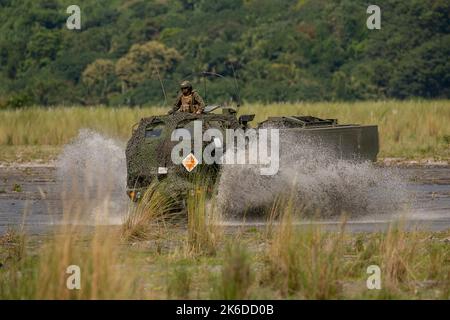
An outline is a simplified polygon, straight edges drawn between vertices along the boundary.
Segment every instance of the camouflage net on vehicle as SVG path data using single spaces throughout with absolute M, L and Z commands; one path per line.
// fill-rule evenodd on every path
M 156 170 L 160 167 L 164 167 L 171 168 L 171 173 L 181 178 L 186 179 L 188 175 L 192 175 L 196 170 L 200 170 L 200 166 L 191 173 L 189 173 L 180 165 L 175 166 L 172 162 L 171 157 L 171 153 L 173 148 L 177 142 L 172 142 L 170 137 L 174 129 L 196 120 L 203 121 L 203 132 L 210 128 L 214 128 L 217 123 L 221 123 L 221 129 L 235 129 L 241 127 L 235 116 L 230 114 L 195 114 L 178 112 L 172 115 L 157 116 L 142 119 L 133 134 L 127 145 L 126 151 L 127 167 L 127 186 L 130 188 L 143 188 L 147 186 L 158 176 Z M 149 125 L 161 124 L 164 128 L 164 133 L 162 138 L 151 141 L 146 141 L 146 131 Z M 142 147 L 147 144 L 146 148 Z

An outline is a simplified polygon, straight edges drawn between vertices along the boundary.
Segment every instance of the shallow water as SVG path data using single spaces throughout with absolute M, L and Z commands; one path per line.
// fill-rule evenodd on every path
M 23 224 L 29 233 L 34 234 L 44 233 L 61 223 L 63 211 L 78 210 L 80 217 L 75 223 L 87 225 L 116 225 L 120 224 L 127 211 L 128 201 L 122 184 L 114 188 L 90 190 L 85 190 L 85 186 L 81 185 L 82 192 L 63 186 L 60 177 L 60 171 L 54 166 L 34 166 L 32 167 L 0 167 L 0 233 L 4 232 L 8 227 L 17 227 Z M 417 228 L 425 230 L 445 230 L 450 228 L 450 167 L 416 167 L 414 168 L 397 168 L 400 175 L 406 182 L 405 187 L 409 195 L 407 202 L 402 210 L 372 213 L 368 212 L 352 218 L 348 221 L 348 228 L 353 231 L 371 232 L 386 229 L 389 223 L 395 220 L 402 219 L 409 228 Z M 246 226 L 264 227 L 264 221 L 245 222 L 233 220 L 224 223 L 231 228 Z M 328 218 L 323 220 L 310 222 L 321 224 L 328 228 L 336 228 L 339 223 L 339 219 Z M 112 179 L 103 172 L 100 181 L 94 182 L 101 186 Z M 18 192 L 11 191 L 16 183 L 22 190 Z M 108 216 L 98 216 L 98 212 L 108 212 Z
M 307 140 L 284 138 L 280 146 L 280 165 L 278 174 L 272 177 L 260 176 L 258 166 L 224 166 L 218 185 L 219 192 L 215 200 L 226 216 L 225 224 L 231 228 L 246 226 L 265 226 L 260 214 L 281 195 L 291 192 L 294 206 L 301 208 L 301 212 L 320 212 L 320 221 L 311 221 L 335 229 L 339 224 L 339 216 L 342 211 L 346 212 L 350 219 L 348 223 L 350 229 L 358 231 L 373 231 L 385 228 L 391 221 L 401 219 L 406 220 L 409 227 L 437 230 L 450 228 L 450 167 L 418 167 L 414 168 L 380 167 L 371 163 L 362 163 L 339 160 L 326 148 Z M 84 128 L 71 143 L 67 144 L 53 165 L 0 167 L 0 232 L 10 227 L 25 226 L 29 233 L 42 233 L 68 221 L 73 224 L 92 226 L 99 225 L 120 225 L 127 214 L 130 203 L 125 193 L 126 174 L 125 143 Z M 255 212 L 254 221 L 244 223 L 241 218 L 250 206 Z

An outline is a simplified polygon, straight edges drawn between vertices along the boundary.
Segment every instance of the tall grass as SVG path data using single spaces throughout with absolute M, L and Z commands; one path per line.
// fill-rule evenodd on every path
M 413 297 L 418 298 L 450 298 L 448 290 L 449 280 L 447 276 L 450 269 L 450 253 L 443 244 L 439 234 L 431 235 L 425 232 L 420 232 L 416 230 L 408 231 L 404 229 L 403 222 L 396 222 L 391 224 L 386 232 L 350 237 L 352 245 L 347 249 L 348 253 L 354 254 L 355 258 L 349 266 L 349 275 L 361 275 L 361 270 L 371 265 L 376 265 L 380 267 L 382 280 L 382 290 L 366 291 L 362 296 L 368 298 L 393 299 Z M 430 295 L 423 289 L 428 285 L 437 295 Z M 444 238 L 449 235 L 449 231 L 443 233 Z
M 258 104 L 247 104 L 239 110 L 240 114 L 255 113 L 256 118 L 254 123 L 262 121 L 269 116 L 290 115 L 310 115 L 326 118 L 337 118 L 342 123 L 379 124 L 381 152 L 381 157 L 403 157 L 412 158 L 417 157 L 450 158 L 450 127 L 447 122 L 450 117 L 450 100 L 432 100 L 430 101 L 396 101 L 341 103 L 307 103 L 262 105 Z M 44 108 L 33 107 L 21 110 L 0 110 L 0 145 L 20 146 L 25 145 L 62 145 L 67 143 L 78 134 L 80 128 L 89 128 L 123 140 L 128 139 L 131 133 L 131 127 L 143 117 L 161 114 L 165 114 L 167 110 L 163 108 L 134 108 L 78 107 Z
M 220 218 L 213 206 L 212 203 L 208 203 L 208 196 L 210 192 L 211 182 L 209 181 L 196 178 L 192 188 L 188 194 L 187 201 L 187 212 L 188 244 L 189 250 L 194 254 L 207 254 L 212 255 L 216 253 L 219 242 L 221 240 L 222 232 L 220 225 Z
M 79 238 L 73 230 L 61 236 L 57 236 L 52 241 L 45 245 L 40 256 L 38 279 L 37 297 L 41 299 L 125 299 L 131 297 L 140 298 L 137 276 L 131 266 L 125 267 L 119 253 L 119 248 L 117 239 L 118 235 L 106 231 L 96 230 L 92 238 L 88 238 L 87 243 L 83 246 L 83 238 Z M 71 265 L 76 265 L 80 267 L 81 273 L 81 290 L 68 290 L 66 285 L 67 277 L 66 268 Z
M 73 227 L 63 227 L 33 253 L 7 266 L 7 270 L 0 270 L 0 299 L 124 299 L 132 297 L 138 298 L 142 297 L 137 275 L 132 267 L 125 265 L 125 259 L 120 254 L 120 248 L 116 236 L 109 231 L 97 229 L 93 234 L 80 233 Z M 72 265 L 79 266 L 81 271 L 80 275 L 81 289 L 70 290 L 66 284 L 69 276 L 67 268 Z
M 122 226 L 122 238 L 129 242 L 147 240 L 160 237 L 162 234 L 167 232 L 167 224 L 173 222 L 181 213 L 176 210 L 182 210 L 182 201 L 177 193 L 165 183 L 152 183 L 145 192 L 139 202 L 132 203 L 127 216 Z
M 310 299 L 330 299 L 339 297 L 340 293 L 339 280 L 345 278 L 343 259 L 345 244 L 344 235 L 345 221 L 341 231 L 328 233 L 321 230 L 320 226 L 312 225 L 300 230 L 295 226 L 295 222 L 299 222 L 302 216 L 293 206 L 291 201 L 287 201 L 285 205 L 278 208 L 281 212 L 271 214 L 271 219 L 276 216 L 276 222 L 270 221 L 270 226 L 276 223 L 274 230 L 267 234 L 272 238 L 266 254 L 267 267 L 266 282 L 273 284 L 282 296 L 295 296 Z
M 192 285 L 192 273 L 187 266 L 180 266 L 173 268 L 173 271 L 169 274 L 167 286 L 167 294 L 168 298 L 175 299 L 188 299 L 191 291 Z
M 213 298 L 219 299 L 232 300 L 247 299 L 250 297 L 251 291 L 250 291 L 254 281 L 254 276 L 249 252 L 247 248 L 238 242 L 232 242 L 227 244 L 224 256 L 225 257 L 220 275 L 217 280 L 216 286 L 214 287 Z
M 431 298 L 450 299 L 450 272 L 448 244 L 443 241 L 450 233 L 434 234 L 405 231 L 394 225 L 386 233 L 374 234 L 352 234 L 344 232 L 345 222 L 339 232 L 326 231 L 317 226 L 299 226 L 295 224 L 295 216 L 286 211 L 273 226 L 273 233 L 243 234 L 237 239 L 233 234 L 223 239 L 225 249 L 218 248 L 215 256 L 210 256 L 205 252 L 186 256 L 182 242 L 179 249 L 164 253 L 156 253 L 145 246 L 141 249 L 120 242 L 120 230 L 113 230 L 109 227 L 97 227 L 89 232 L 72 224 L 59 227 L 55 233 L 47 236 L 43 244 L 29 243 L 21 232 L 8 232 L 0 238 L 0 299 L 132 299 L 149 298 L 190 299 L 195 297 L 229 299 L 247 299 L 258 297 L 277 299 L 284 298 L 325 299 L 348 298 L 389 299 L 408 298 Z M 367 267 L 374 264 L 381 268 L 382 290 L 369 291 L 366 287 Z M 66 285 L 68 275 L 65 271 L 69 265 L 78 265 L 81 269 L 81 290 L 69 290 Z M 172 228 L 170 232 L 181 232 Z
M 385 235 L 382 236 L 381 246 L 379 247 L 380 253 L 381 267 L 384 272 L 385 283 L 388 287 L 393 288 L 397 287 L 402 284 L 410 285 L 412 281 L 416 280 L 416 277 L 414 273 L 417 268 L 414 264 L 417 263 L 418 248 L 417 233 L 410 233 L 409 237 L 406 237 L 400 226 L 393 224 Z
M 122 138 L 128 137 L 131 133 L 132 126 L 142 118 L 148 116 L 167 113 L 164 108 L 149 108 L 145 109 L 133 108 L 109 108 L 98 106 L 100 107 L 76 107 L 44 108 L 34 107 L 21 110 L 0 110 L 0 145 L 64 145 L 77 135 L 79 130 L 83 128 L 89 128 L 104 133 L 113 137 Z

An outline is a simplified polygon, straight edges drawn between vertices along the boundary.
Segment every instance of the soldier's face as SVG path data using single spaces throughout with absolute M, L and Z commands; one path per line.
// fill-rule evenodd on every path
M 185 95 L 189 94 L 189 90 L 190 92 L 189 88 L 182 88 L 182 93 Z

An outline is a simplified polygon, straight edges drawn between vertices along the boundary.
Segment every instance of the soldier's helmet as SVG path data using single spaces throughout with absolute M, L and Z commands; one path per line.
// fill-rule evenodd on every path
M 192 84 L 188 81 L 183 81 L 180 86 L 182 90 L 183 89 L 185 89 L 186 88 L 190 90 L 192 90 L 193 89 Z

